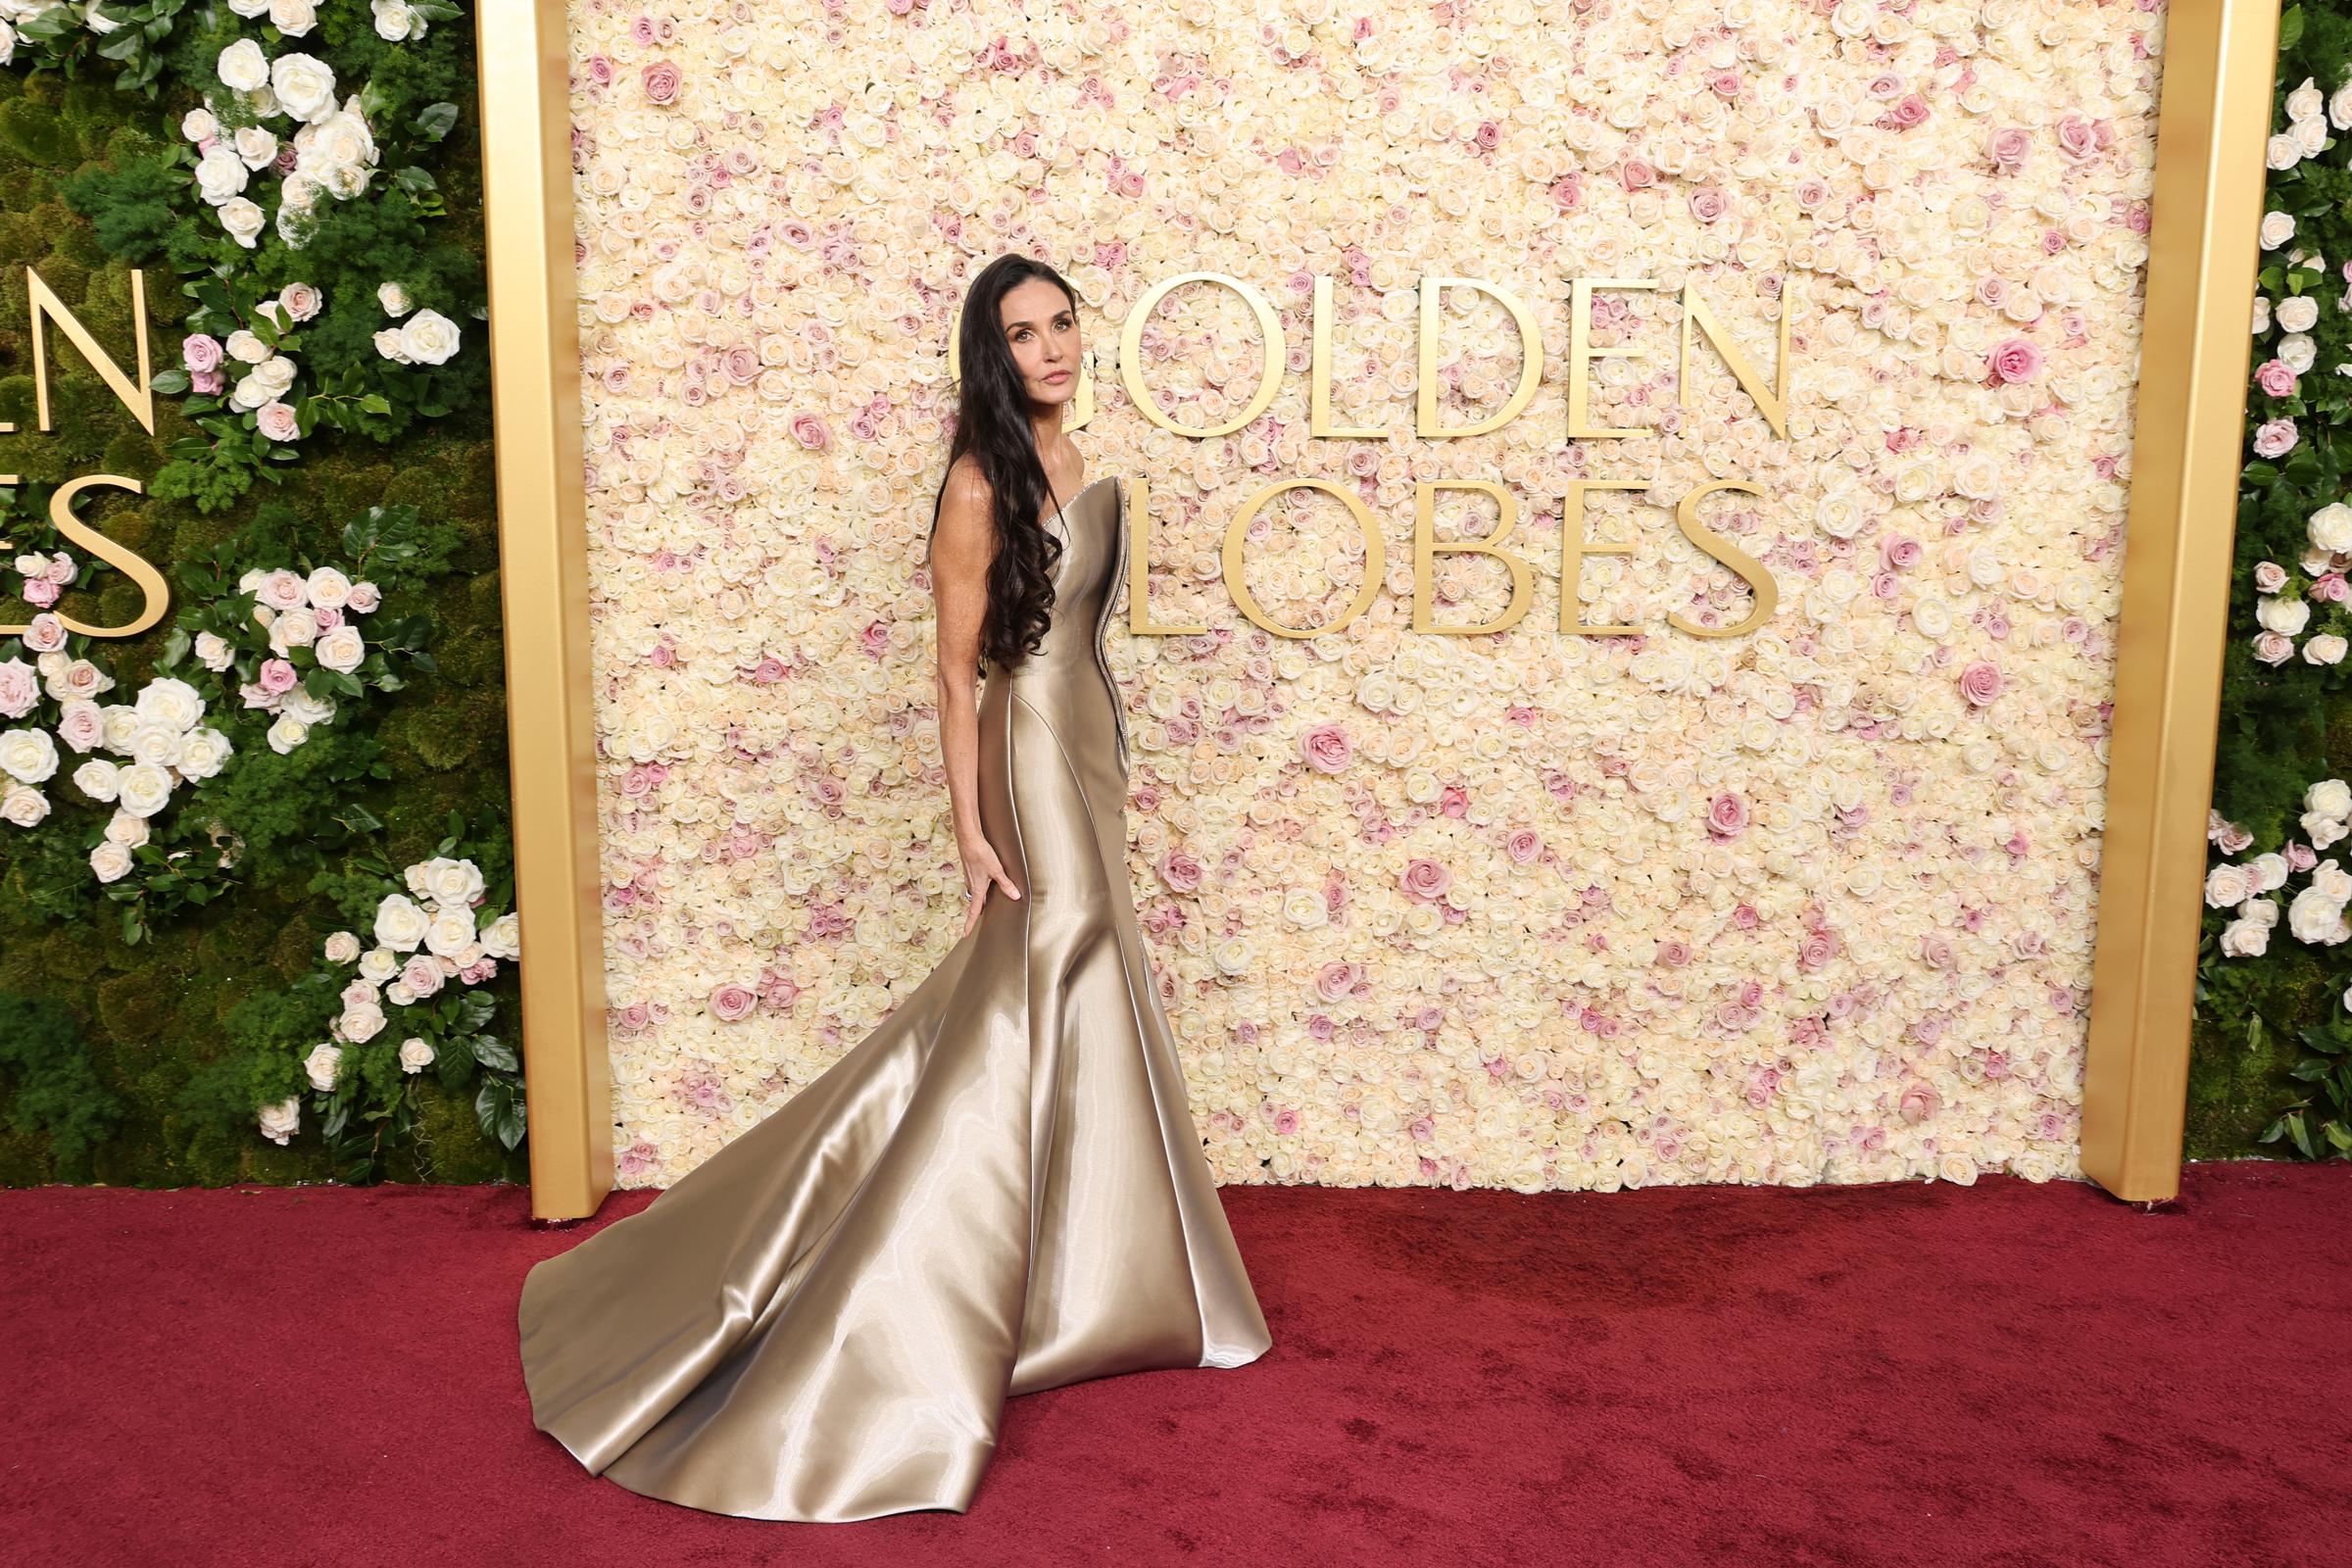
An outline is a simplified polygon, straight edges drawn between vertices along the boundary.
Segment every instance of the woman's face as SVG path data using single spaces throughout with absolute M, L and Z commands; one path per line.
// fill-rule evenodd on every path
M 1005 340 L 1031 399 L 1036 404 L 1054 405 L 1066 402 L 1076 393 L 1081 357 L 1081 338 L 1075 314 L 1062 290 L 1048 280 L 1029 277 L 1001 298 L 1000 315 Z

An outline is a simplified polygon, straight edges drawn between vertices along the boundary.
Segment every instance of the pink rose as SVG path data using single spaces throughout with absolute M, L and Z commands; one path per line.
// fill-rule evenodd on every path
M 1182 849 L 1171 849 L 1161 858 L 1158 868 L 1162 880 L 1174 891 L 1180 893 L 1192 893 L 1200 886 L 1204 872 L 1201 863 L 1194 857 Z
M 270 696 L 280 695 L 292 689 L 299 681 L 298 672 L 288 660 L 273 657 L 263 662 L 258 672 L 257 683 Z
M 2300 873 L 2313 869 L 2319 861 L 2317 852 L 2309 845 L 2296 841 L 2286 845 L 2284 856 L 2291 872 Z
M 1714 797 L 1708 808 L 1707 823 L 1709 833 L 1722 838 L 1737 837 L 1744 831 L 1750 820 L 1749 807 L 1739 792 L 1726 791 Z
M 1506 835 L 1503 845 L 1505 855 L 1514 864 L 1525 865 L 1535 860 L 1542 851 L 1543 842 L 1541 834 L 1532 828 L 1520 828 Z
M 1920 542 L 1906 535 L 1890 535 L 1883 541 L 1881 548 L 1882 561 L 1890 570 L 1906 570 L 1917 564 L 1924 551 Z
M 1926 122 L 1931 116 L 1930 106 L 1922 95 L 1915 91 L 1906 94 L 1895 103 L 1887 118 L 1897 129 L 1908 129 Z
M 62 596 L 62 586 L 45 578 L 26 578 L 20 597 L 36 608 L 46 609 L 55 605 Z
M 723 1022 L 739 1021 L 753 1012 L 758 1004 L 758 994 L 749 987 L 737 982 L 725 982 L 714 988 L 709 998 L 709 1011 Z
M 1399 878 L 1400 889 L 1406 896 L 1422 902 L 1434 902 L 1442 898 L 1450 886 L 1450 871 L 1442 862 L 1425 857 L 1416 857 L 1407 863 Z
M 2258 591 L 2267 594 L 2275 594 L 2283 588 L 2287 580 L 2287 574 L 2284 568 L 2275 562 L 2264 561 L 2258 563 L 2254 570 L 2254 581 Z
M 1690 194 L 1690 206 L 1693 216 L 1703 221 L 1712 222 L 1722 218 L 1730 209 L 1730 200 L 1721 188 L 1709 185 L 1695 187 Z
M 1286 1107 L 1274 1113 L 1272 1120 L 1274 1129 L 1278 1136 L 1286 1136 L 1297 1131 L 1300 1121 L 1299 1113 L 1295 1109 Z
M 1796 953 L 1799 968 L 1809 972 L 1818 970 L 1829 962 L 1838 953 L 1839 945 L 1836 934 L 1823 928 L 1807 932 Z
M 2292 396 L 2298 387 L 2298 379 L 2294 371 L 2275 357 L 2264 363 L 2255 371 L 2255 382 L 2266 395 L 2274 397 Z
M 295 409 L 282 401 L 272 400 L 256 410 L 257 430 L 272 442 L 291 442 L 299 436 L 299 420 Z
M 2329 571 L 2316 579 L 2309 592 L 2309 597 L 2325 602 L 2345 603 L 2352 600 L 2352 585 L 2341 572 Z
M 184 338 L 182 346 L 184 367 L 193 373 L 215 370 L 221 363 L 224 351 L 220 342 L 208 334 L 197 334 Z
M 2292 638 L 2280 633 L 2265 630 L 2254 638 L 2254 656 L 2259 662 L 2274 665 L 2281 664 L 2294 654 L 2294 644 Z
M 1652 167 L 1639 157 L 1627 159 L 1620 167 L 1620 176 L 1624 189 L 1632 191 L 1652 187 L 1656 182 L 1656 173 Z
M 1997 172 L 2005 173 L 2013 172 L 2024 165 L 2031 149 L 2031 135 L 2025 128 L 2011 126 L 1996 129 L 1988 140 L 1988 153 Z
M 2001 380 L 2012 384 L 2028 380 L 2040 372 L 2044 362 L 2042 351 L 2031 339 L 2013 336 L 2000 341 L 1988 354 L 1986 362 L 1989 373 Z
M 31 711 L 39 697 L 39 684 L 33 666 L 19 660 L 0 662 L 0 716 L 19 719 Z
M 212 396 L 220 394 L 224 386 L 224 373 L 218 369 L 193 372 L 191 376 L 191 390 L 199 395 Z
M 306 282 L 292 282 L 284 286 L 278 297 L 278 302 L 290 318 L 297 322 L 310 320 L 318 315 L 322 305 L 322 294 L 316 286 Z
M 1934 1117 L 1941 1107 L 1940 1096 L 1933 1088 L 1921 1083 L 1914 1082 L 1906 1087 L 1898 1102 L 1898 1115 L 1906 1124 L 1917 1125 Z
M 1972 705 L 1983 707 L 1991 703 L 1999 696 L 2003 686 L 2002 672 L 1997 665 L 1988 661 L 1972 661 L 1962 670 L 1959 681 L 1961 692 Z
M 2096 155 L 2100 145 L 2097 129 L 2093 122 L 2080 114 L 2070 113 L 2061 117 L 2054 127 L 2057 144 L 2061 153 L 2072 161 L 2082 162 Z
M 1341 725 L 1328 723 L 1313 726 L 1301 734 L 1299 744 L 1301 754 L 1309 765 L 1324 773 L 1339 773 L 1351 763 L 1352 746 L 1346 730 Z
M 1678 968 L 1687 965 L 1692 956 L 1693 950 L 1689 942 L 1681 938 L 1669 938 L 1656 945 L 1656 960 L 1667 967 Z
M 829 430 L 823 419 L 817 416 L 804 413 L 795 416 L 790 423 L 793 436 L 806 450 L 820 451 L 829 446 Z
M 2279 418 L 2258 425 L 2251 444 L 2256 455 L 2267 460 L 2281 456 L 2298 444 L 2299 431 L 2291 418 Z
M 1358 978 L 1358 965 L 1345 960 L 1333 960 L 1322 965 L 1317 972 L 1315 987 L 1317 997 L 1326 1002 L 1337 1002 L 1350 994 Z
M 1923 960 L 1933 967 L 1947 970 L 1955 966 L 1956 951 L 1948 933 L 1937 930 L 1924 934 L 1921 945 Z
M 682 71 L 676 64 L 664 60 L 658 60 L 648 64 L 643 71 L 644 93 L 649 101 L 658 105 L 669 105 L 677 99 L 682 83 Z

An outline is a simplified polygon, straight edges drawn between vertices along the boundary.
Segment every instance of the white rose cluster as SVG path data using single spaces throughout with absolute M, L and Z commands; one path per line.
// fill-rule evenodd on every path
M 2284 172 L 2334 144 L 2328 130 L 2352 129 L 2352 82 L 2338 87 L 2332 95 L 2325 95 L 2309 75 L 2285 97 L 2283 106 L 2288 122 L 2287 128 L 2270 136 L 2266 148 L 2266 167 L 2275 172 Z
M 307 243 L 311 216 L 321 194 L 344 201 L 366 192 L 377 170 L 379 151 L 357 93 L 339 94 L 333 67 L 313 55 L 293 50 L 270 59 L 257 39 L 238 38 L 220 50 L 214 68 L 219 83 L 257 123 L 225 137 L 211 99 L 182 118 L 181 133 L 198 148 L 196 178 L 200 195 L 218 208 L 223 228 L 241 245 L 252 248 L 266 223 L 273 221 L 279 238 L 297 250 Z M 304 37 L 316 24 L 312 0 L 233 0 L 230 9 L 243 17 L 268 19 L 284 38 Z M 377 31 L 389 39 L 421 37 L 424 22 L 413 6 L 398 8 L 399 31 L 387 30 L 391 11 L 377 5 Z M 267 170 L 282 175 L 273 191 L 248 191 L 252 178 Z M 280 120 L 292 122 L 283 134 L 269 124 Z
M 2225 957 L 2259 956 L 2267 951 L 2271 933 L 2280 923 L 2281 907 L 2270 895 L 2282 889 L 2297 869 L 2309 871 L 2309 882 L 2295 893 L 2284 908 L 2286 928 L 2299 942 L 2331 947 L 2352 938 L 2352 923 L 2346 920 L 2346 906 L 2352 902 L 2352 874 L 2333 858 L 2321 858 L 2319 854 L 2352 835 L 2352 784 L 2330 777 L 2308 786 L 2299 824 L 2310 843 L 2289 843 L 2284 853 L 2269 852 L 2246 862 L 2224 861 L 2209 868 L 2203 896 L 2208 907 L 2234 909 L 2235 915 L 2219 933 L 2219 949 Z M 2229 856 L 2250 846 L 2251 834 L 2210 812 L 2208 837 Z
M 267 631 L 270 656 L 262 661 L 254 679 L 241 681 L 238 692 L 245 706 L 274 715 L 267 737 L 273 751 L 285 755 L 305 741 L 313 725 L 331 721 L 339 709 L 331 697 L 313 697 L 302 684 L 294 654 L 303 649 L 317 665 L 348 674 L 358 669 L 368 657 L 368 646 L 353 619 L 379 607 L 380 591 L 372 581 L 354 581 L 333 565 L 319 565 L 306 575 L 289 567 L 246 569 L 237 582 L 240 591 L 254 596 L 253 622 Z M 213 633 L 200 633 L 192 650 L 207 668 L 223 673 L 235 661 L 235 647 Z
M 485 878 L 471 858 L 437 857 L 407 866 L 402 876 L 408 891 L 388 894 L 377 903 L 368 942 L 350 930 L 331 933 L 323 942 L 320 956 L 329 966 L 356 970 L 339 992 L 340 1011 L 327 1027 L 331 1039 L 313 1045 L 303 1063 L 313 1090 L 332 1093 L 348 1047 L 376 1039 L 391 1022 L 387 1008 L 412 1005 L 436 995 L 452 982 L 477 986 L 495 977 L 499 961 L 518 958 L 518 921 L 513 910 L 479 924 L 478 907 L 485 896 Z M 401 1040 L 396 1056 L 403 1072 L 417 1073 L 438 1058 L 432 1042 L 416 1035 Z M 263 1107 L 258 1116 L 264 1134 L 284 1143 L 271 1128 L 291 1134 L 299 1118 L 283 1105 Z
M 168 675 L 148 682 L 130 704 L 103 705 L 80 697 L 62 704 L 57 733 L 75 754 L 93 754 L 71 774 L 74 785 L 87 800 L 116 807 L 100 843 L 90 851 L 89 861 L 99 883 L 118 881 L 133 867 L 132 852 L 149 841 L 149 822 L 169 805 L 177 786 L 217 776 L 234 751 L 225 734 L 203 723 L 206 702 L 193 685 Z
M 456 322 L 430 308 L 416 311 L 399 326 L 380 329 L 373 336 L 379 355 L 398 364 L 435 366 L 444 364 L 459 351 L 462 331 Z
M 1152 892 L 1145 925 L 1213 1168 L 1225 1180 L 1552 1187 L 2074 1175 L 2132 434 L 2132 330 L 2142 312 L 2160 44 L 2149 10 L 2038 1 L 1936 9 L 1836 0 L 1811 37 L 1780 7 L 1621 0 L 1560 26 L 1538 6 L 1482 6 L 1470 29 L 1396 6 L 1360 37 L 1294 18 L 1263 39 L 1200 40 L 1165 7 L 1045 27 L 1035 45 L 1065 76 L 1008 75 L 986 9 L 935 7 L 877 50 L 808 54 L 805 26 L 778 8 L 573 9 L 584 440 L 598 640 L 616 1133 L 630 1183 L 673 1182 L 826 1061 L 936 960 L 955 883 L 888 846 L 946 842 L 936 793 L 891 785 L 937 770 L 932 732 L 875 720 L 919 705 L 919 662 L 856 670 L 826 656 L 885 617 L 919 548 L 955 389 L 936 368 L 974 258 L 1020 244 L 1035 194 L 1075 173 L 1188 220 L 1065 233 L 1052 244 L 1082 304 L 1099 410 L 1114 410 L 1124 305 L 1178 273 L 1226 272 L 1298 314 L 1320 276 L 1348 321 L 1331 408 L 1384 442 L 1310 440 L 1305 333 L 1279 344 L 1277 405 L 1211 441 L 1098 417 L 1093 471 L 1152 480 L 1171 615 L 1214 626 L 1210 638 L 1114 637 L 1104 649 L 1134 722 L 1138 791 L 1125 847 Z M 1649 490 L 1589 496 L 1587 533 L 1629 554 L 1584 562 L 1582 621 L 1642 625 L 1642 638 L 1559 636 L 1549 602 L 1494 639 L 1414 634 L 1406 554 L 1419 481 L 1491 476 L 1556 544 L 1562 482 L 1588 461 Z M 1594 289 L 1589 418 L 1632 439 L 1567 443 L 1564 376 L 1498 429 L 1434 444 L 1412 436 L 1418 279 L 1443 271 L 1510 285 L 1563 341 L 1568 275 L 1653 280 L 1653 290 Z M 1393 549 L 1369 609 L 1339 629 L 1283 639 L 1250 626 L 1217 586 L 1219 532 L 1272 476 L 1321 479 L 1361 497 Z M 1261 345 L 1230 289 L 1171 294 L 1152 314 L 1145 381 L 1183 424 L 1215 426 L 1252 401 Z M 1250 588 L 1274 619 L 1332 623 L 1356 580 L 1351 527 L 1252 548 Z M 1456 425 L 1512 399 L 1519 336 L 1493 299 L 1454 302 L 1438 347 Z M 1737 475 L 1763 495 L 1713 494 L 1704 511 L 1773 571 L 1779 609 L 1753 633 L 1703 640 L 1667 627 L 1669 611 L 1728 628 L 1752 599 L 1673 525 L 1682 494 Z M 1770 383 L 1777 321 L 1795 323 L 1784 428 L 1698 344 L 1678 385 L 1674 295 L 1688 283 Z M 839 759 L 861 819 L 792 792 L 746 798 L 739 758 L 789 747 Z M 1504 608 L 1494 561 L 1465 556 L 1430 568 L 1439 616 L 1469 625 Z M 1166 98 L 1154 62 L 1180 57 L 1265 122 L 1245 135 L 1196 90 L 1154 122 L 1100 106 Z M 1335 96 L 1366 112 L 1336 139 L 1286 66 L 1310 54 Z M 840 139 L 808 170 L 776 137 L 815 116 Z M 1499 70 L 1472 96 L 1449 76 L 1466 47 Z M 971 85 L 937 116 L 909 110 L 938 78 Z M 1469 977 L 1416 997 L 1379 974 Z M 2094 62 L 2088 96 L 2062 87 L 2071 60 Z M 1560 580 L 1529 548 L 1540 594 Z
M 2298 583 L 2278 562 L 2257 562 L 2252 578 L 2257 591 L 2256 617 L 2259 628 L 2251 640 L 2256 661 L 2276 667 L 2297 655 L 2296 637 L 2312 632 L 2300 645 L 2301 660 L 2313 665 L 2334 665 L 2343 662 L 2349 646 L 2344 628 L 2352 625 L 2342 607 L 2352 602 L 2352 581 L 2347 581 L 2347 568 L 2352 566 L 2352 506 L 2338 500 L 2322 506 L 2307 518 L 2307 547 L 2299 563 L 2310 583 Z M 2325 615 L 2318 630 L 2313 629 L 2315 614 Z

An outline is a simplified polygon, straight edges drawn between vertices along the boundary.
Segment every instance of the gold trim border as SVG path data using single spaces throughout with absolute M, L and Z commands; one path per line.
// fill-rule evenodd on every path
M 2280 7 L 2273 0 L 2173 0 L 2167 14 L 2145 300 L 2082 1109 L 2082 1163 L 2085 1174 L 2119 1199 L 2154 1202 L 2179 1195 L 2210 808 L 2251 350 L 2250 319 L 2256 284 Z
M 2178 1195 L 2202 881 L 2251 346 L 2249 329 L 2279 15 L 2272 0 L 2176 0 L 2168 7 L 2092 994 L 2082 1100 L 2082 1169 L 2118 1199 L 2156 1201 Z M 533 1217 L 558 1220 L 592 1215 L 613 1183 L 605 995 L 570 152 L 567 7 L 564 0 L 489 0 L 477 9 L 498 482 L 518 906 L 526 945 L 521 980 Z
M 576 288 L 566 9 L 561 0 L 487 0 L 477 8 L 489 322 L 516 892 L 522 947 L 519 974 L 532 1211 L 541 1220 L 593 1214 L 612 1185 L 613 1166 L 598 826 L 597 764 Z

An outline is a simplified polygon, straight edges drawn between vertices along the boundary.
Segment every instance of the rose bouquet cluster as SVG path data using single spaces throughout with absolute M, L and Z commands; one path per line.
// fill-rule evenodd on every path
M 2352 784 L 2334 777 L 2310 785 L 2299 824 L 2309 842 L 2290 840 L 2281 850 L 2264 853 L 2245 862 L 2226 861 L 2210 867 L 2203 889 L 2207 907 L 2234 911 L 2218 936 L 2218 952 L 2225 957 L 2255 956 L 2267 952 L 2271 933 L 2279 923 L 2282 907 L 2271 895 L 2282 890 L 2292 875 L 2310 872 L 2310 880 L 2284 907 L 2286 927 L 2297 940 L 2314 946 L 2334 946 L 2352 938 L 2352 921 L 2346 921 L 2346 906 L 2352 903 L 2352 875 L 2334 858 L 2320 859 L 2320 853 L 2352 835 Z M 2253 844 L 2251 832 L 2211 810 L 2208 829 L 2209 842 L 2225 856 L 2238 855 Z
M 2301 660 L 2314 665 L 2341 664 L 2349 646 L 2345 632 L 2352 624 L 2343 607 L 2352 600 L 2352 582 L 2347 579 L 2347 567 L 2352 565 L 2352 506 L 2333 501 L 2314 512 L 2307 522 L 2308 546 L 2298 563 L 2309 583 L 2294 577 L 2277 562 L 2265 560 L 2256 564 L 2252 577 L 2258 593 L 2256 614 L 2260 629 L 2253 638 L 2253 658 L 2266 664 L 2280 665 L 2298 653 L 2297 637 L 2310 633 L 2299 646 Z M 2326 608 L 2320 628 L 2314 628 L 2314 603 Z
M 305 1083 L 322 1102 L 324 1137 L 338 1138 L 365 1094 L 376 1097 L 361 1110 L 365 1120 L 385 1120 L 402 1113 L 408 1102 L 402 1080 L 439 1062 L 442 1079 L 454 1086 L 479 1067 L 492 1070 L 476 1102 L 485 1130 L 514 1149 L 522 1137 L 522 1109 L 515 1079 L 518 1063 L 511 1046 L 483 1032 L 496 1008 L 482 988 L 499 974 L 499 962 L 519 957 L 518 916 L 511 909 L 494 912 L 494 905 L 512 899 L 508 889 L 494 902 L 482 867 L 472 858 L 443 853 L 404 868 L 401 890 L 383 893 L 374 905 L 369 944 L 350 930 L 335 931 L 321 944 L 322 968 L 308 979 L 313 988 L 338 987 L 327 1040 L 314 1044 L 299 1061 Z M 301 1129 L 302 1096 L 299 1091 L 261 1104 L 256 1121 L 262 1135 L 283 1146 Z M 355 1056 L 369 1051 L 383 1058 L 367 1071 Z M 454 848 L 461 824 L 441 848 Z
M 167 807 L 179 786 L 217 776 L 234 752 L 227 735 L 204 723 L 207 700 L 189 683 L 168 675 L 147 683 L 130 704 L 102 705 L 93 700 L 116 682 L 95 664 L 65 652 L 63 628 L 54 614 L 43 613 L 27 629 L 23 642 L 37 655 L 31 665 L 19 657 L 0 662 L 0 717 L 21 718 L 30 715 L 44 693 L 59 705 L 53 728 L 23 726 L 0 731 L 0 772 L 7 780 L 0 817 L 21 828 L 34 827 L 50 816 L 51 803 L 40 787 L 60 770 L 65 751 L 89 757 L 70 776 L 85 800 L 115 808 L 101 840 L 89 853 L 91 869 L 100 883 L 118 882 L 133 868 L 132 852 L 149 841 L 151 820 Z
M 238 590 L 253 595 L 252 622 L 266 634 L 267 654 L 259 657 L 257 669 L 237 688 L 247 708 L 265 710 L 273 717 L 267 740 L 281 755 L 304 743 L 312 725 L 332 721 L 337 710 L 331 697 L 313 693 L 303 682 L 308 669 L 349 676 L 364 665 L 369 647 L 352 617 L 377 610 L 381 594 L 371 581 L 355 582 L 335 566 L 321 564 L 305 575 L 286 567 L 247 570 L 238 581 Z M 193 638 L 193 656 L 209 669 L 225 674 L 236 664 L 239 649 L 216 631 L 204 630 Z

